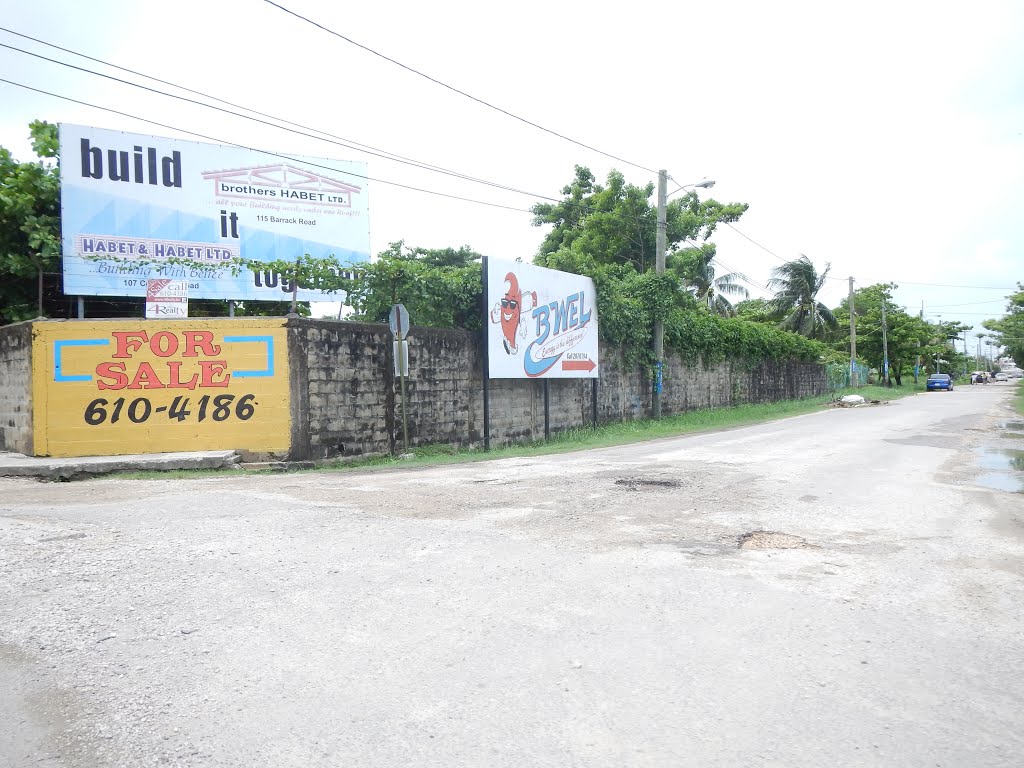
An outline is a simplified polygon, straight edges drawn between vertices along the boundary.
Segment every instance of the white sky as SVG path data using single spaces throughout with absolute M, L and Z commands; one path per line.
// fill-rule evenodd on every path
M 700 194 L 751 205 L 736 228 L 785 260 L 804 252 L 820 267 L 833 264 L 824 302 L 837 306 L 852 274 L 861 286 L 895 279 L 897 303 L 929 316 L 975 323 L 1004 311 L 1003 297 L 1024 274 L 1024 65 L 1016 47 L 1024 27 L 1024 4 L 1010 0 L 831 3 L 751 0 L 627 4 L 604 2 L 438 2 L 340 3 L 321 0 L 281 0 L 281 4 L 386 55 L 493 104 L 591 146 L 652 169 L 665 168 L 681 185 L 710 177 L 718 185 Z M 544 232 L 530 226 L 527 209 L 542 196 L 557 197 L 579 163 L 602 179 L 613 166 L 640 186 L 654 175 L 561 140 L 452 93 L 257 0 L 178 0 L 174 3 L 115 0 L 0 1 L 0 26 L 379 148 L 534 193 L 521 195 L 461 181 L 158 96 L 0 48 L 0 77 L 246 145 L 281 152 L 366 161 L 373 177 L 523 209 L 503 210 L 370 183 L 371 251 L 377 253 L 395 239 L 426 248 L 467 245 L 495 258 L 531 260 Z M 0 142 L 21 159 L 30 159 L 27 124 L 35 118 L 183 138 L 195 137 L 0 83 Z M 780 260 L 725 227 L 714 236 L 721 262 L 763 285 Z M 0 31 L 0 42 L 99 70 L 104 68 Z M 996 289 L 929 287 L 909 281 Z

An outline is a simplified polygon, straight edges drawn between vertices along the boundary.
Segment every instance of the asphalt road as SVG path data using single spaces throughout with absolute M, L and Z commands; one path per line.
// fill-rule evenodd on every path
M 1020 766 L 1024 752 L 1024 496 L 982 486 L 984 447 L 1021 445 L 998 430 L 1010 418 L 1010 386 L 985 386 L 911 397 L 885 406 L 832 410 L 755 427 L 580 453 L 427 469 L 142 481 L 107 479 L 67 484 L 0 479 L 0 765 L 47 766 L 717 766 Z

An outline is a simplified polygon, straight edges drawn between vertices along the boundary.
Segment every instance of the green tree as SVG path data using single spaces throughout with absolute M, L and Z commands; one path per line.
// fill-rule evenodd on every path
M 797 259 L 787 262 L 773 270 L 773 275 L 766 286 L 776 294 L 768 303 L 771 314 L 779 323 L 780 328 L 792 331 L 811 339 L 825 339 L 829 331 L 836 328 L 837 322 L 830 309 L 816 298 L 823 285 L 831 266 L 827 262 L 825 270 L 819 275 L 808 257 L 802 254 Z
M 29 125 L 33 149 L 39 158 L 36 162 L 17 162 L 6 148 L 0 147 L 0 318 L 4 322 L 12 322 L 42 315 L 62 297 L 53 281 L 46 287 L 45 275 L 57 271 L 61 252 L 59 174 L 53 160 L 57 153 L 56 125 L 35 121 Z
M 884 371 L 882 304 L 885 303 L 885 323 L 890 375 L 899 387 L 902 383 L 902 377 L 914 372 L 916 366 L 923 366 L 926 371 L 934 372 L 938 366 L 944 372 L 960 372 L 967 362 L 952 343 L 966 328 L 959 322 L 930 323 L 895 304 L 892 293 L 898 286 L 891 283 L 881 283 L 858 289 L 854 292 L 855 321 L 858 357 L 880 372 Z M 844 299 L 834 313 L 839 326 L 834 335 L 833 347 L 839 351 L 849 350 L 849 300 Z
M 882 337 L 882 303 L 886 305 L 886 330 L 890 375 L 901 386 L 903 376 L 913 371 L 920 358 L 928 359 L 938 353 L 944 347 L 934 340 L 938 331 L 936 327 L 908 313 L 893 303 L 892 293 L 894 284 L 875 284 L 854 291 L 855 322 L 858 356 L 863 361 L 880 372 L 884 371 L 884 361 Z M 838 325 L 833 337 L 835 350 L 844 352 L 849 349 L 849 301 L 845 298 L 833 313 Z
M 755 298 L 742 301 L 735 305 L 735 312 L 738 317 L 752 322 L 763 323 L 772 323 L 771 315 L 767 300 L 760 298 Z
M 705 243 L 698 247 L 680 249 L 667 256 L 667 269 L 675 275 L 685 290 L 689 291 L 699 303 L 714 314 L 722 316 L 732 316 L 736 314 L 734 307 L 725 295 L 749 298 L 749 292 L 738 281 L 744 277 L 737 273 L 728 273 L 716 277 L 713 261 L 716 254 L 716 247 L 714 243 Z
M 460 328 L 475 330 L 481 328 L 481 256 L 466 245 L 459 249 L 437 249 L 409 248 L 399 240 L 379 254 L 376 262 L 343 272 L 330 286 L 345 291 L 344 301 L 355 310 L 352 320 L 371 322 L 386 322 L 390 306 L 401 302 L 408 310 L 413 324 L 435 327 Z
M 60 182 L 58 169 L 53 160 L 58 157 L 59 144 L 57 126 L 43 121 L 34 121 L 29 126 L 33 149 L 39 158 L 36 162 L 17 163 L 8 150 L 0 146 L 0 323 L 13 322 L 39 316 L 71 316 L 77 312 L 72 298 L 63 294 L 60 281 L 53 278 L 61 269 Z M 87 297 L 85 301 L 86 315 L 107 317 L 140 316 L 144 311 L 144 299 L 132 297 Z M 235 315 L 279 315 L 287 313 L 291 307 L 288 302 L 249 301 L 236 303 Z M 189 313 L 197 317 L 223 317 L 229 313 L 227 300 L 190 300 Z M 300 315 L 309 315 L 309 303 L 299 303 L 297 310 Z
M 1019 282 L 1017 286 L 1019 290 L 1007 297 L 1008 302 L 1006 310 L 1007 314 L 1003 318 L 986 320 L 982 325 L 989 331 L 996 344 L 1003 348 L 1008 355 L 1014 359 L 1018 366 L 1024 366 L 1024 282 Z
M 589 256 L 598 264 L 628 264 L 641 273 L 654 268 L 656 254 L 657 206 L 650 201 L 655 189 L 653 182 L 641 188 L 627 183 L 620 171 L 609 172 L 606 185 L 597 184 L 589 168 L 576 166 L 574 180 L 562 190 L 563 200 L 556 203 L 538 203 L 532 207 L 534 226 L 554 225 L 544 238 L 534 262 L 546 267 L 550 255 L 567 248 Z M 737 221 L 747 209 L 748 205 L 736 203 L 723 204 L 713 200 L 701 201 L 694 191 L 669 202 L 666 209 L 666 240 L 668 250 L 687 240 L 703 242 L 709 238 L 718 224 Z

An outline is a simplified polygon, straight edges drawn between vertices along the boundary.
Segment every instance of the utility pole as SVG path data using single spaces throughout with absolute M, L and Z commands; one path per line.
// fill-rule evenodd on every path
M 883 293 L 881 305 L 881 323 L 882 335 L 883 357 L 883 381 L 885 386 L 889 386 L 889 363 L 887 349 L 887 335 L 886 312 L 886 301 Z
M 656 266 L 656 274 L 664 274 L 665 268 L 667 241 L 667 170 L 659 170 L 657 194 Z M 654 347 L 655 365 L 652 400 L 652 415 L 654 419 L 660 419 L 662 411 L 661 404 L 661 394 L 663 375 L 664 331 L 663 321 L 661 317 L 656 317 L 654 327 Z
M 856 363 L 856 330 L 854 300 L 854 278 L 850 275 L 849 282 L 848 302 L 850 317 L 850 384 L 854 387 L 858 386 Z

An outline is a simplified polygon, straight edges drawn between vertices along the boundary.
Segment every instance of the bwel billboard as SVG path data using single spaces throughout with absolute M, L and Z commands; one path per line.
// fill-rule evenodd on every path
M 63 124 L 59 126 L 61 167 L 64 292 L 73 295 L 145 296 L 147 279 L 187 280 L 189 298 L 281 300 L 291 297 L 291 283 L 272 271 L 239 270 L 237 260 L 292 261 L 306 254 L 317 259 L 333 255 L 342 265 L 369 261 L 368 201 L 365 164 L 268 154 L 253 150 Z M 298 300 L 331 300 L 333 296 L 310 286 L 299 286 Z
M 595 285 L 589 277 L 524 264 L 486 259 L 487 310 L 486 335 L 489 378 L 599 378 L 598 323 Z
M 290 393 L 285 319 L 256 318 L 228 320 L 197 319 L 159 322 L 142 320 L 35 322 L 32 333 L 33 440 L 35 455 L 65 456 L 106 455 L 243 448 L 255 452 L 286 452 L 290 444 Z

